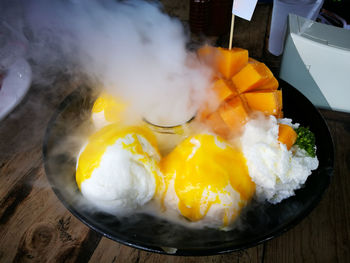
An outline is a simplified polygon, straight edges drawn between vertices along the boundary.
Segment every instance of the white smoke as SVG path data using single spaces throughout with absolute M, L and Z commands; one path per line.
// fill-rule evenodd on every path
M 135 0 L 125 1 L 101 0 L 57 0 L 53 1 L 35 0 L 22 0 L 8 1 L 4 0 L 2 4 L 1 21 L 0 27 L 1 31 L 6 31 L 6 43 L 1 44 L 12 52 L 0 53 L 0 66 L 5 67 L 4 63 L 13 57 L 22 56 L 30 62 L 33 68 L 34 80 L 42 83 L 49 82 L 47 71 L 54 75 L 58 72 L 63 72 L 73 76 L 79 73 L 100 84 L 111 92 L 131 102 L 135 109 L 150 121 L 158 124 L 169 125 L 181 123 L 191 118 L 195 113 L 209 83 L 209 75 L 207 69 L 202 67 L 195 56 L 186 50 L 187 36 L 180 21 L 170 17 L 163 13 L 159 4 L 155 2 Z M 15 48 L 13 43 L 17 43 L 19 47 Z

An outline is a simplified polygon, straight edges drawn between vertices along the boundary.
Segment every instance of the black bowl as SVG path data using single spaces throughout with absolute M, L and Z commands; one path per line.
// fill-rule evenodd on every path
M 85 202 L 75 183 L 75 174 L 76 156 L 83 141 L 72 139 L 72 135 L 86 132 L 87 123 L 94 98 L 88 88 L 81 87 L 68 96 L 61 104 L 49 123 L 46 133 L 43 149 L 45 168 L 47 177 L 55 193 L 68 210 L 92 229 L 111 239 L 129 246 L 159 253 L 165 253 L 162 247 L 177 248 L 176 255 L 210 255 L 230 252 L 254 246 L 277 236 L 294 226 L 307 216 L 318 203 L 329 184 L 333 171 L 333 142 L 326 123 L 318 111 L 309 100 L 293 87 L 281 80 L 280 85 L 283 90 L 284 115 L 303 125 L 308 127 L 315 133 L 319 166 L 309 177 L 304 187 L 296 191 L 296 195 L 287 199 L 276 205 L 266 204 L 252 204 L 253 209 L 247 209 L 241 219 L 241 226 L 231 231 L 226 232 L 212 229 L 191 229 L 145 214 L 138 214 L 127 217 L 119 217 L 93 210 Z

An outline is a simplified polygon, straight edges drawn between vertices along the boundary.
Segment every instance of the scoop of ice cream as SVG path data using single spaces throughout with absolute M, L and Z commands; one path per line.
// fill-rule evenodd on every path
M 103 92 L 96 100 L 92 108 L 92 112 L 91 116 L 94 126 L 98 129 L 109 124 L 121 122 L 123 115 L 124 111 L 126 110 L 127 104 L 119 98 L 111 95 L 107 93 Z
M 199 134 L 186 139 L 180 144 L 167 156 L 161 162 L 161 169 L 165 178 L 160 198 L 165 209 L 174 209 L 183 216 L 192 222 L 192 225 L 204 226 L 227 229 L 240 213 L 241 210 L 247 203 L 253 195 L 255 190 L 254 183 L 251 181 L 243 154 L 237 149 L 233 148 L 218 136 L 207 134 Z
M 248 167 L 250 176 L 256 185 L 256 193 L 257 199 L 262 201 L 266 200 L 272 203 L 277 203 L 293 195 L 295 190 L 300 188 L 314 169 L 318 168 L 318 161 L 317 157 L 309 157 L 306 152 L 294 144 L 289 151 L 286 146 L 278 141 L 279 123 L 287 124 L 295 128 L 299 124 L 292 124 L 291 119 L 284 119 L 278 120 L 271 115 L 268 119 L 252 119 L 245 125 L 244 132 L 241 138 L 242 147 L 244 155 L 247 160 Z
M 153 134 L 148 130 L 138 127 L 129 127 L 120 129 L 117 124 L 112 124 L 104 127 L 89 137 L 87 144 L 82 149 L 77 159 L 76 180 L 79 187 L 83 195 L 93 203 L 104 210 L 115 212 L 122 210 L 133 209 L 146 203 L 153 198 L 156 189 L 159 173 L 159 163 L 160 157 Z

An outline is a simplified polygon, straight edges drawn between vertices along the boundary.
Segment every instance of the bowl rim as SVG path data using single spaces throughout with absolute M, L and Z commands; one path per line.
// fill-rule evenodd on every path
M 75 97 L 81 95 L 81 89 L 90 89 L 89 87 L 83 86 L 79 86 L 66 97 L 62 101 L 50 119 L 47 126 L 44 137 L 42 150 L 45 173 L 52 189 L 60 201 L 65 207 L 69 211 L 83 223 L 101 235 L 115 241 L 133 248 L 135 248 L 150 252 L 169 255 L 180 256 L 204 256 L 224 254 L 257 246 L 281 235 L 297 225 L 312 212 L 322 199 L 332 179 L 334 171 L 334 144 L 329 127 L 324 118 L 317 108 L 313 105 L 317 113 L 322 120 L 327 130 L 329 140 L 332 147 L 329 151 L 328 156 L 329 157 L 328 162 L 332 169 L 328 172 L 329 174 L 327 183 L 323 185 L 322 189 L 309 205 L 309 206 L 300 213 L 285 225 L 273 233 L 267 233 L 256 238 L 235 246 L 217 247 L 201 249 L 195 249 L 191 248 L 187 249 L 177 249 L 176 253 L 168 253 L 160 247 L 146 244 L 143 242 L 133 240 L 132 242 L 119 237 L 114 236 L 101 230 L 98 225 L 93 223 L 81 213 L 78 211 L 67 202 L 61 192 L 55 186 L 53 180 L 48 174 L 50 173 L 50 169 L 48 166 L 48 145 L 52 128 L 54 127 L 54 123 L 67 106 L 73 101 Z M 280 79 L 278 79 L 280 86 L 290 88 L 297 92 L 299 96 L 303 96 L 312 104 L 300 91 L 293 87 L 288 83 Z

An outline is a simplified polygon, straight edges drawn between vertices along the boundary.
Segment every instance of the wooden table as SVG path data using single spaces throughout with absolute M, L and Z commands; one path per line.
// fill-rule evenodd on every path
M 61 80 L 45 87 L 33 86 L 23 102 L 4 120 L 0 123 L 0 262 L 350 262 L 349 240 L 350 234 L 350 115 L 337 112 L 322 111 L 330 128 L 335 143 L 335 172 L 330 186 L 319 205 L 298 225 L 283 235 L 258 246 L 242 251 L 224 255 L 204 257 L 177 257 L 150 253 L 125 246 L 103 237 L 87 227 L 65 209 L 51 189 L 46 178 L 43 166 L 42 153 L 43 138 L 48 121 L 58 105 L 75 87 L 76 83 L 69 80 Z M 249 49 L 251 56 L 266 62 L 277 74 L 280 58 L 268 54 L 265 47 L 271 10 L 270 5 L 259 5 L 250 23 L 237 18 L 234 45 Z

